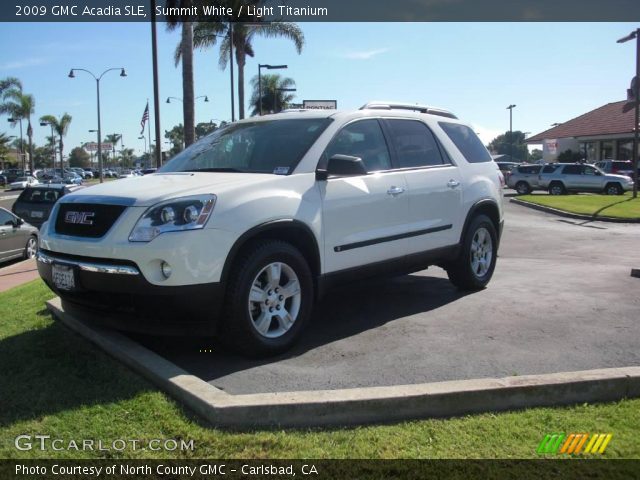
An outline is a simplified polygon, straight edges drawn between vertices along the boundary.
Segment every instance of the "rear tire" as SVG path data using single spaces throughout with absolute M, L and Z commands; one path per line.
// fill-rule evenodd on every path
M 25 247 L 24 253 L 23 254 L 23 258 L 26 260 L 34 258 L 36 254 L 37 250 L 37 239 L 34 235 L 30 236 Z
M 622 195 L 624 192 L 622 188 L 619 184 L 615 183 L 610 183 L 606 185 L 605 189 L 605 193 L 608 195 Z
M 465 234 L 460 255 L 456 261 L 446 267 L 449 279 L 460 290 L 474 291 L 485 288 L 492 277 L 496 263 L 498 242 L 496 229 L 492 221 L 486 215 L 478 215 L 471 222 Z
M 566 190 L 564 186 L 561 182 L 552 182 L 549 186 L 549 194 L 552 195 L 564 195 L 566 194 Z
M 525 195 L 530 193 L 531 192 L 531 188 L 528 183 L 523 181 L 519 181 L 516 185 L 515 188 L 518 194 L 521 195 Z
M 218 339 L 227 347 L 244 355 L 252 357 L 264 357 L 279 354 L 291 348 L 300 336 L 312 313 L 314 294 L 313 276 L 304 256 L 291 244 L 277 240 L 266 240 L 253 243 L 244 251 L 236 262 L 230 276 L 221 323 L 217 331 Z

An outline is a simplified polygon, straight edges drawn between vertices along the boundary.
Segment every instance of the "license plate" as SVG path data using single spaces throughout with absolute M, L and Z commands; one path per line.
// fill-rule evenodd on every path
M 43 218 L 43 212 L 41 211 L 32 211 L 31 213 L 31 217 L 34 218 Z
M 71 267 L 60 265 L 53 264 L 52 269 L 52 277 L 54 285 L 59 289 L 64 290 L 71 290 L 75 289 L 75 282 L 74 271 Z

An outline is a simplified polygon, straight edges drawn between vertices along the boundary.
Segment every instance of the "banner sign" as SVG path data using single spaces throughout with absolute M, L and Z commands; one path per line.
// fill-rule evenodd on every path
M 303 100 L 303 108 L 306 109 L 331 110 L 337 109 L 337 100 Z
M 84 145 L 84 149 L 88 151 L 97 151 L 98 149 L 98 143 L 96 142 L 90 142 L 92 143 L 87 143 Z M 113 144 L 104 142 L 105 143 L 101 143 L 101 147 L 102 151 L 111 151 L 113 148 Z

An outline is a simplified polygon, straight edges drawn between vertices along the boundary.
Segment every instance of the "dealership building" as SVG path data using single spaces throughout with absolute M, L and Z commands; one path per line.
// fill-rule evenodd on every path
M 627 160 L 632 160 L 634 125 L 634 108 L 624 113 L 623 108 L 628 101 L 609 103 L 526 139 L 525 143 L 532 145 L 542 145 L 543 160 L 547 162 L 556 162 L 559 154 L 567 150 L 582 153 L 587 162 L 591 163 L 606 159 Z

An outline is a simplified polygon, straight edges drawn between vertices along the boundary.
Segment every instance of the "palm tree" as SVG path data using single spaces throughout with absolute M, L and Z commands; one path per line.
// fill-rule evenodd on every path
M 207 48 L 216 44 L 219 37 L 223 37 L 220 43 L 219 62 L 220 68 L 224 70 L 228 63 L 231 44 L 233 43 L 238 71 L 238 88 L 239 118 L 243 119 L 245 115 L 244 69 L 247 55 L 254 58 L 255 54 L 252 44 L 254 37 L 261 36 L 268 38 L 276 38 L 280 37 L 287 38 L 294 42 L 297 53 L 300 54 L 304 45 L 304 34 L 298 25 L 292 22 L 256 23 L 249 24 L 233 23 L 233 38 L 231 43 L 228 33 L 230 26 L 229 22 L 198 22 L 193 29 L 193 48 Z M 175 55 L 176 64 L 180 61 L 183 48 L 179 45 Z M 229 5 L 239 7 L 240 4 L 247 4 L 241 0 L 229 0 Z M 233 9 L 238 12 L 238 7 Z
M 295 88 L 295 81 L 291 78 L 287 77 L 283 77 L 278 74 L 266 74 L 262 76 L 262 98 L 260 98 L 258 75 L 254 76 L 251 81 L 253 91 L 250 102 L 250 106 L 252 109 L 252 115 L 256 115 L 260 113 L 260 102 L 262 101 L 263 110 L 275 113 L 284 109 L 289 105 L 296 95 L 291 92 L 283 91 L 283 89 L 288 89 Z
M 69 114 L 65 112 L 59 119 L 52 115 L 45 115 L 40 118 L 40 122 L 45 122 L 51 125 L 58 136 L 59 142 L 60 163 L 61 173 L 64 169 L 63 160 L 63 151 L 64 147 L 63 138 L 67 135 L 68 131 L 72 118 Z
M 14 120 L 25 119 L 28 121 L 27 133 L 29 141 L 29 168 L 33 171 L 33 130 L 31 124 L 31 114 L 33 114 L 35 109 L 35 100 L 32 94 L 24 94 L 18 81 L 19 84 L 7 87 L 2 94 L 2 100 L 4 102 L 0 104 L 0 114 L 9 114 Z
M 105 136 L 105 138 L 104 142 L 107 143 L 111 143 L 112 145 L 112 149 L 113 157 L 112 162 L 116 162 L 116 154 L 115 156 L 117 142 L 121 139 L 122 135 L 118 134 L 110 134 Z M 108 153 L 107 155 L 107 160 L 108 158 Z
M 5 133 L 0 133 L 0 169 L 4 168 L 4 164 L 6 160 L 6 157 L 10 150 L 9 147 L 11 138 Z
M 22 83 L 18 78 L 14 77 L 8 77 L 0 81 L 0 96 L 1 98 L 6 90 L 13 89 L 22 90 Z
M 189 147 L 195 140 L 195 121 L 194 88 L 193 53 L 193 25 L 191 16 L 167 16 L 167 28 L 172 31 L 181 23 L 181 42 L 180 40 L 181 56 L 183 58 L 182 67 L 183 89 L 182 95 L 183 103 L 183 117 L 185 128 L 185 145 Z M 179 8 L 190 7 L 202 3 L 194 0 L 167 0 L 165 5 L 169 8 Z

